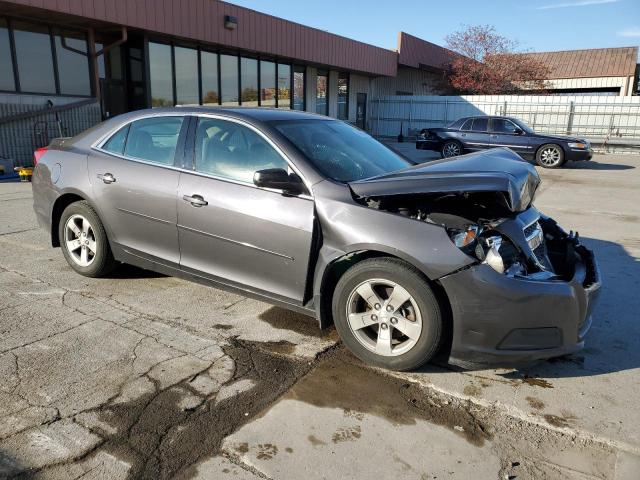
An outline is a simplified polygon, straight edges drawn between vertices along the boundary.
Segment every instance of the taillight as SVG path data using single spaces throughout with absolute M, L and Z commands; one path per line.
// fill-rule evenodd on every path
M 34 167 L 38 164 L 42 156 L 47 152 L 48 148 L 46 147 L 43 147 L 36 149 L 33 154 L 34 158 Z

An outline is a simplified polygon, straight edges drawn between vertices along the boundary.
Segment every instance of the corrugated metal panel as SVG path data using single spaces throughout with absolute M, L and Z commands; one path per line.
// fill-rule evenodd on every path
M 521 54 L 546 64 L 551 71 L 547 78 L 552 79 L 621 76 L 632 76 L 635 72 L 638 55 L 638 47 L 622 47 L 616 48 L 576 50 L 552 52 L 540 52 Z
M 617 137 L 631 139 L 640 139 L 640 97 L 580 96 L 507 95 L 479 96 L 385 96 L 376 98 L 370 102 L 369 122 L 373 134 L 379 136 L 395 136 L 399 133 L 401 123 L 405 134 L 418 131 L 423 128 L 443 126 L 461 117 L 477 115 L 505 115 L 514 116 L 522 119 L 538 132 L 552 134 L 568 134 L 595 138 L 602 137 Z
M 231 4 L 215 0 L 97 0 L 77 2 L 66 0 L 39 0 L 38 6 L 51 11 L 66 14 L 84 16 L 93 20 L 108 22 L 198 41 L 215 43 L 277 56 L 300 59 L 337 68 L 377 75 L 395 75 L 398 57 L 395 52 L 360 42 Z M 235 30 L 224 29 L 223 20 L 225 14 L 236 16 L 239 24 Z M 25 6 L 33 6 L 33 0 L 15 0 L 6 3 Z M 303 41 L 298 41 L 298 36 L 302 37 Z
M 445 48 L 405 33 L 400 31 L 398 42 L 398 64 L 418 68 L 425 66 L 437 69 L 443 69 L 455 58 L 457 54 Z

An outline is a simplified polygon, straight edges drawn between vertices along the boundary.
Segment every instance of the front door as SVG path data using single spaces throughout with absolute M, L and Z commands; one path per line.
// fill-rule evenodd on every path
M 508 119 L 502 118 L 493 118 L 491 124 L 491 142 L 494 147 L 507 147 L 511 149 L 522 156 L 527 156 L 532 150 L 529 142 L 529 138 L 523 130 Z
M 110 240 L 131 254 L 152 260 L 159 259 L 178 265 L 179 261 L 176 202 L 176 192 L 178 188 L 179 172 L 174 169 L 174 158 L 182 125 L 186 123 L 183 116 L 162 116 L 137 120 L 119 130 L 98 150 L 93 152 L 89 160 L 89 177 L 93 187 L 94 203 L 110 235 Z
M 366 113 L 367 93 L 357 93 L 356 117 L 356 126 L 364 131 L 366 127 Z
M 291 168 L 282 154 L 264 137 L 251 127 L 240 122 L 200 116 L 195 134 L 194 172 L 181 174 L 178 191 L 178 227 L 181 252 L 180 268 L 233 286 L 271 295 L 282 300 L 299 304 L 303 299 L 313 232 L 314 214 L 314 202 L 308 195 L 290 196 L 278 191 L 256 187 L 252 182 L 254 171 L 270 168 Z

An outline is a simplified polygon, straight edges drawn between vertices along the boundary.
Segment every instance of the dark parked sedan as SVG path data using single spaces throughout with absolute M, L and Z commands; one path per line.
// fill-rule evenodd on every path
M 423 129 L 418 137 L 416 144 L 417 149 L 433 150 L 441 152 L 444 158 L 496 147 L 508 147 L 525 159 L 530 160 L 535 160 L 537 164 L 545 168 L 560 168 L 568 161 L 589 160 L 594 156 L 588 140 L 570 137 L 539 134 L 535 133 L 528 125 L 521 120 L 513 117 L 491 116 L 462 117 L 445 128 Z
M 592 253 L 531 204 L 540 181 L 535 169 L 506 148 L 415 166 L 361 131 L 345 123 L 322 116 L 269 109 L 180 108 L 139 111 L 111 119 L 71 139 L 60 140 L 39 152 L 33 179 L 34 207 L 39 221 L 76 273 L 94 277 L 108 275 L 120 262 L 237 291 L 317 318 L 321 328 L 334 323 L 345 344 L 361 359 L 390 369 L 412 369 L 426 362 L 441 348 L 455 361 L 521 361 L 559 356 L 580 349 L 591 323 L 591 311 L 600 286 L 599 273 Z

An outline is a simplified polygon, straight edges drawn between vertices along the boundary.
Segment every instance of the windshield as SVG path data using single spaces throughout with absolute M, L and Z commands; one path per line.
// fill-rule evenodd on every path
M 328 120 L 313 120 L 273 121 L 273 126 L 298 148 L 319 171 L 325 176 L 340 182 L 348 182 L 371 177 L 403 169 L 413 165 L 408 160 L 397 154 L 364 132 L 342 121 Z
M 533 129 L 530 127 L 523 121 L 519 119 L 515 118 L 511 118 L 511 120 L 515 123 L 525 132 L 529 134 L 530 134 L 534 133 Z

